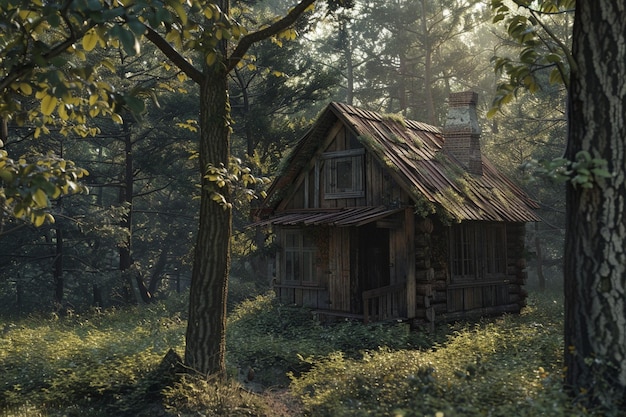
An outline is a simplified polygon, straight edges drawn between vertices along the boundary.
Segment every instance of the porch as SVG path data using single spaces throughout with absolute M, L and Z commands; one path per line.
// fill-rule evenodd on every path
M 328 289 L 324 287 L 292 285 L 274 284 L 274 290 L 279 300 L 287 304 L 304 306 L 312 309 L 312 313 L 319 317 L 322 321 L 341 318 L 360 320 L 364 323 L 407 319 L 407 308 L 406 283 L 398 283 L 368 290 L 362 292 L 362 301 L 363 311 L 355 311 L 333 310 L 329 301 Z

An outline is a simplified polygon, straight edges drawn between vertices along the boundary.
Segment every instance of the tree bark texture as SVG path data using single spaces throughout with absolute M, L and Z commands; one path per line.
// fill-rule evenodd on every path
M 230 201 L 227 187 L 217 188 L 215 184 L 205 179 L 203 175 L 199 227 L 195 248 L 190 293 L 190 302 L 188 324 L 186 334 L 185 365 L 205 375 L 225 376 L 225 341 L 227 284 L 230 261 L 229 245 L 231 232 L 232 214 L 231 208 L 214 201 L 211 192 L 218 192 Z M 230 121 L 227 88 L 227 74 L 224 69 L 211 68 L 206 71 L 218 71 L 206 75 L 200 87 L 201 112 L 200 117 L 201 134 L 200 143 L 200 163 L 203 174 L 210 163 L 215 166 L 228 166 L 230 133 Z
M 576 187 L 569 181 L 567 185 L 567 207 L 565 261 L 565 349 L 566 383 L 572 394 L 588 405 L 602 407 L 608 410 L 619 410 L 624 403 L 626 390 L 626 246 L 624 242 L 626 233 L 626 3 L 613 0 L 577 1 L 572 52 L 576 66 L 572 68 L 569 110 L 568 159 L 574 161 L 579 151 L 587 151 L 593 157 L 608 160 L 608 170 L 614 175 L 609 178 L 593 178 L 593 188 Z
M 227 187 L 220 188 L 203 177 L 208 165 L 228 167 L 230 151 L 230 105 L 228 97 L 228 73 L 235 69 L 250 47 L 255 43 L 268 38 L 293 25 L 296 21 L 315 0 L 302 0 L 280 20 L 242 37 L 230 55 L 227 54 L 227 40 L 220 41 L 216 50 L 222 58 L 209 68 L 204 65 L 204 71 L 199 71 L 170 45 L 158 32 L 146 25 L 145 34 L 168 58 L 200 86 L 200 138 L 199 151 L 202 174 L 202 184 L 199 225 L 194 252 L 184 363 L 187 367 L 205 375 L 225 376 L 225 342 L 227 286 L 230 262 L 230 244 L 232 217 L 231 207 L 212 200 L 213 192 L 218 192 L 230 203 L 230 193 Z M 230 0 L 214 0 L 215 4 L 226 17 L 230 12 Z

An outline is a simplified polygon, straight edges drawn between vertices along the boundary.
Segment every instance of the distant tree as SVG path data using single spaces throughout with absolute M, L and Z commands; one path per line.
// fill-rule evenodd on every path
M 279 40 L 254 44 L 249 50 L 250 62 L 237 66 L 230 74 L 230 98 L 233 118 L 235 122 L 233 126 L 233 154 L 240 157 L 246 155 L 251 158 L 257 153 L 262 163 L 268 167 L 275 168 L 283 153 L 291 141 L 299 137 L 309 126 L 310 120 L 327 100 L 337 83 L 338 76 L 330 69 L 313 56 L 301 42 L 302 37 L 312 32 L 315 26 L 311 19 L 300 19 L 294 27 L 298 34 L 298 38 L 290 41 Z M 273 9 L 284 10 L 289 6 L 283 1 L 262 2 L 267 9 L 262 8 L 246 15 L 250 19 L 260 20 L 274 17 Z
M 401 112 L 411 118 L 438 125 L 443 111 L 443 103 L 455 81 L 464 82 L 477 67 L 470 64 L 474 53 L 470 49 L 468 41 L 476 27 L 487 19 L 477 6 L 478 2 L 474 0 L 452 0 L 440 1 L 426 0 L 414 1 L 400 0 L 386 2 L 372 1 L 358 2 L 353 9 L 334 14 L 336 29 L 330 32 L 327 38 L 314 38 L 315 44 L 321 44 L 319 56 L 324 57 L 333 56 L 332 60 L 324 59 L 325 64 L 333 67 L 335 71 L 343 75 L 342 90 L 336 94 L 341 99 L 353 104 L 393 113 Z

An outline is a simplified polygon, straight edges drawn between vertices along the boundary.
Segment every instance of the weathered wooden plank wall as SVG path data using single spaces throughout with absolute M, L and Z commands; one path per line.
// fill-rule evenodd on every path
M 335 228 L 331 229 L 329 241 L 329 283 L 328 283 L 330 299 L 330 309 L 340 311 L 350 311 L 350 242 L 349 229 L 345 228 Z

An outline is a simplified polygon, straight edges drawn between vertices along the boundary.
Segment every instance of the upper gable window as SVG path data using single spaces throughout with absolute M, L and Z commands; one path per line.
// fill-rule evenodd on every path
M 362 197 L 365 195 L 364 186 L 364 165 L 363 163 L 365 151 L 361 148 L 344 151 L 334 152 L 328 152 L 322 155 L 324 162 L 324 197 L 327 199 L 352 198 Z

